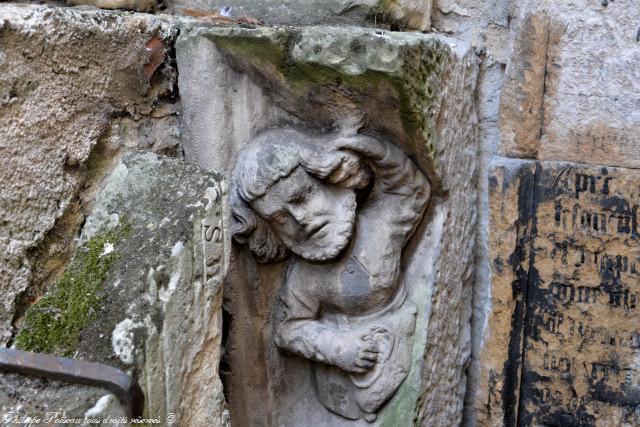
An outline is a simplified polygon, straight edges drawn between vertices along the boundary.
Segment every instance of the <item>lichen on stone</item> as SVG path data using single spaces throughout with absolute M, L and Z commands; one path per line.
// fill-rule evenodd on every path
M 437 113 L 437 103 L 441 96 L 440 91 L 448 55 L 447 48 L 440 43 L 429 41 L 406 50 L 404 54 L 404 65 L 402 74 L 395 82 L 401 99 L 400 112 L 406 130 L 409 134 L 420 133 L 432 155 L 434 150 Z
M 15 347 L 24 350 L 68 356 L 73 354 L 79 342 L 82 329 L 96 316 L 101 304 L 99 293 L 113 263 L 118 255 L 115 249 L 119 241 L 130 233 L 130 226 L 122 225 L 94 237 L 76 250 L 72 260 L 59 281 L 45 295 L 26 311 L 23 326 L 15 338 Z

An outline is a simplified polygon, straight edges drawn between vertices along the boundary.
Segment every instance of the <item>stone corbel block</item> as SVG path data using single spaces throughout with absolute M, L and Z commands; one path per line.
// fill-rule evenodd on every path
M 403 252 L 401 274 L 410 301 L 417 306 L 411 366 L 398 389 L 368 421 L 380 425 L 410 425 L 416 420 L 425 425 L 459 425 L 466 382 L 465 372 L 470 352 L 470 326 L 476 210 L 476 121 L 474 91 L 478 64 L 469 44 L 440 36 L 344 27 L 207 28 L 187 25 L 182 30 L 176 46 L 180 93 L 183 104 L 183 144 L 187 161 L 230 175 L 238 152 L 265 129 L 294 127 L 320 140 L 366 134 L 398 146 L 428 179 L 432 193 L 427 210 Z M 232 422 L 242 425 L 298 425 L 303 418 L 308 425 L 361 425 L 365 420 L 352 421 L 331 412 L 320 404 L 312 378 L 309 360 L 286 353 L 274 341 L 274 310 L 287 263 L 257 264 L 247 249 L 234 243 L 225 289 L 225 296 L 229 331 L 222 373 L 230 401 Z M 368 229 L 357 233 L 375 233 L 380 230 Z

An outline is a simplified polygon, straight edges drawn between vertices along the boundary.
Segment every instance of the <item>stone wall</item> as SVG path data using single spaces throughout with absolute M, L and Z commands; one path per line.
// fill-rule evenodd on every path
M 637 57 L 637 10 L 625 2 L 580 2 L 564 3 L 513 1 L 495 9 L 507 12 L 508 21 L 493 20 L 483 30 L 478 45 L 490 61 L 479 85 L 480 110 L 487 109 L 486 126 L 481 126 L 481 145 L 485 154 L 481 196 L 479 244 L 486 249 L 478 254 L 478 273 L 475 293 L 474 356 L 466 412 L 468 425 L 527 425 L 550 424 L 571 425 L 634 425 L 639 423 L 628 399 L 635 394 L 635 360 L 637 353 L 630 341 L 634 333 L 633 308 L 618 316 L 616 292 L 632 292 L 634 279 L 619 271 L 615 286 L 604 276 L 615 268 L 599 257 L 613 251 L 610 239 L 617 240 L 617 216 L 632 215 L 635 193 L 624 186 L 633 169 L 615 169 L 610 166 L 635 168 L 633 127 L 637 122 L 637 66 L 632 58 Z M 622 237 L 615 256 L 634 258 L 634 237 Z M 583 264 L 573 256 L 576 249 L 586 256 L 601 267 Z M 593 216 L 584 211 L 601 211 L 608 223 L 593 224 Z M 573 299 L 561 301 L 557 290 L 562 282 Z M 610 196 L 621 202 L 617 207 L 602 201 Z M 597 302 L 586 297 L 586 293 L 603 295 Z M 491 71 L 493 60 L 498 60 L 499 69 Z M 583 178 L 588 181 L 586 194 L 582 192 Z M 610 190 L 602 191 L 603 182 L 610 182 Z M 496 34 L 500 34 L 500 43 L 496 49 Z M 572 202 L 564 198 L 572 193 Z
M 0 13 L 2 46 L 1 114 L 2 143 L 2 208 L 0 282 L 4 307 L 0 314 L 1 343 L 32 351 L 57 354 L 117 366 L 139 379 L 146 395 L 146 414 L 163 420 L 171 414 L 185 426 L 211 421 L 224 426 L 224 400 L 217 372 L 221 337 L 222 236 L 214 244 L 201 241 L 201 228 L 214 226 L 220 229 L 222 192 L 219 176 L 164 156 L 180 156 L 176 66 L 171 50 L 178 31 L 176 26 L 153 16 L 22 5 L 3 5 Z M 120 408 L 109 409 L 108 392 L 66 384 L 25 381 L 22 377 L 7 376 L 2 384 L 2 413 L 19 412 L 36 417 L 41 408 L 75 417 L 123 414 Z M 32 401 L 33 389 L 43 389 L 43 400 Z M 129 153 L 148 150 L 147 155 Z
M 82 214 L 77 195 L 88 174 L 100 174 L 105 159 L 93 159 L 89 155 L 117 116 L 137 119 L 151 115 L 160 98 L 171 90 L 176 74 L 169 69 L 154 70 L 155 77 L 144 70 L 151 57 L 145 45 L 155 38 L 168 45 L 176 32 L 153 16 L 138 16 L 127 19 L 120 16 L 51 8 L 4 5 L 2 11 L 2 69 L 0 117 L 3 132 L 1 170 L 3 187 L 0 211 L 2 228 L 0 242 L 0 284 L 3 308 L 0 315 L 0 342 L 6 345 L 11 336 L 13 313 L 21 298 L 33 300 L 39 290 L 27 288 L 56 274 L 74 240 L 62 230 L 58 242 L 50 242 L 43 257 L 47 265 L 39 265 L 37 249 L 57 223 L 73 230 Z M 19 298 L 26 290 L 29 295 Z M 114 52 L 106 57 L 103 52 Z
M 0 290 L 0 344 L 72 356 L 119 366 L 139 380 L 147 397 L 146 415 L 177 414 L 182 425 L 252 425 L 360 425 L 328 413 L 316 400 L 306 361 L 282 353 L 272 341 L 272 308 L 286 265 L 258 265 L 247 251 L 232 243 L 228 231 L 227 180 L 238 151 L 265 128 L 285 125 L 347 135 L 360 130 L 386 138 L 409 155 L 431 182 L 433 196 L 426 215 L 407 247 L 403 274 L 414 286 L 411 296 L 419 307 L 412 370 L 394 397 L 378 414 L 377 425 L 462 425 L 471 426 L 580 425 L 611 426 L 640 424 L 635 408 L 639 388 L 636 269 L 638 136 L 640 10 L 629 0 L 532 1 L 528 0 L 338 1 L 164 2 L 76 1 L 111 8 L 154 10 L 156 14 L 101 10 L 90 6 L 3 4 L 0 8 Z M 2 376 L 0 409 L 39 408 L 23 404 L 34 389 L 48 388 L 47 399 L 73 414 L 96 413 L 101 390 Z M 78 319 L 67 316 L 72 306 L 56 306 L 75 273 L 86 271 L 87 258 L 103 270 L 86 300 L 95 305 Z M 118 252 L 112 263 L 102 253 L 112 245 Z M 119 238 L 118 224 L 131 232 Z M 207 231 L 221 229 L 216 241 Z

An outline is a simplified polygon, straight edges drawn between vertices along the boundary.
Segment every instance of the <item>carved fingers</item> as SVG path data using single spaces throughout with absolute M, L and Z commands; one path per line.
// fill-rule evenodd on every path
M 368 371 L 373 368 L 376 363 L 378 359 L 378 350 L 374 347 L 367 349 L 363 348 L 358 351 L 356 359 L 354 360 L 353 367 L 350 371 L 357 373 L 363 373 Z
M 375 161 L 377 160 L 381 160 L 387 155 L 387 148 L 384 143 L 372 137 L 360 135 L 349 137 L 341 137 L 335 140 L 333 143 L 336 148 L 340 150 L 347 150 L 355 152 L 355 153 Z
M 357 358 L 355 362 L 355 366 L 362 369 L 363 372 L 370 369 L 374 366 L 378 359 L 379 351 L 375 342 L 362 340 L 364 344 L 358 352 Z
M 344 336 L 334 339 L 334 345 L 333 354 L 330 359 L 332 364 L 346 371 L 354 373 L 365 373 L 374 367 L 378 359 L 379 349 L 376 341 L 363 336 L 354 336 L 351 334 L 348 336 Z
M 369 175 L 362 162 L 356 155 L 345 152 L 344 153 L 340 153 L 341 159 L 339 166 L 327 177 L 327 181 L 333 184 L 339 185 L 346 188 L 353 188 L 362 189 L 369 183 Z

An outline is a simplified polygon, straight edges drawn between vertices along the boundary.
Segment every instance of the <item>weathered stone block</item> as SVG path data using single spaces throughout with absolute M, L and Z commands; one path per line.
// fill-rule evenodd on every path
M 483 392 L 477 396 L 476 407 L 480 425 L 607 425 L 636 425 L 640 420 L 634 408 L 638 393 L 638 308 L 637 263 L 640 258 L 637 245 L 640 234 L 637 215 L 639 197 L 636 171 L 610 167 L 551 162 L 536 163 L 506 162 L 495 166 L 491 177 L 491 230 L 492 312 L 489 318 L 481 360 Z
M 640 96 L 638 73 L 638 24 L 640 12 L 630 1 L 602 2 L 581 1 L 544 3 L 524 0 L 517 2 L 517 13 L 513 30 L 514 36 L 511 57 L 507 67 L 507 77 L 501 99 L 502 152 L 508 156 L 632 167 L 639 167 L 637 127 L 640 119 L 637 113 Z
M 388 141 L 408 154 L 431 183 L 432 198 L 427 212 L 408 246 L 402 272 L 410 300 L 418 308 L 410 373 L 390 401 L 377 412 L 376 425 L 409 425 L 415 421 L 425 425 L 459 424 L 466 381 L 464 371 L 468 360 L 475 214 L 475 106 L 472 94 L 477 70 L 473 53 L 466 43 L 437 36 L 377 31 L 372 29 L 316 27 L 300 28 L 206 28 L 187 27 L 182 30 L 176 48 L 180 70 L 179 80 L 184 112 L 184 150 L 189 161 L 230 174 L 237 152 L 263 130 L 275 127 L 297 127 L 331 143 L 331 135 L 353 136 L 358 129 Z M 245 249 L 234 246 L 225 291 L 231 329 L 225 357 L 225 385 L 230 397 L 232 422 L 242 425 L 299 425 L 301 419 L 312 425 L 367 425 L 364 420 L 350 421 L 329 412 L 318 402 L 308 360 L 283 353 L 274 342 L 273 305 L 285 276 L 286 263 L 259 265 Z
M 522 297 L 522 280 L 526 280 L 526 264 L 528 260 L 528 246 L 530 226 L 523 214 L 523 222 L 519 222 L 521 209 L 525 212 L 531 207 L 527 203 L 531 188 L 525 185 L 531 182 L 536 166 L 528 162 L 509 160 L 493 165 L 489 178 L 489 252 L 491 284 L 489 302 L 483 309 L 488 310 L 486 325 L 479 330 L 483 335 L 477 356 L 480 372 L 474 395 L 469 404 L 474 406 L 466 409 L 472 412 L 478 426 L 506 426 L 514 424 L 513 413 L 506 414 L 518 405 L 518 368 L 521 362 L 520 349 L 517 338 L 514 344 L 510 344 L 513 331 L 513 319 L 517 318 L 516 313 L 522 313 L 525 309 L 525 302 Z M 512 268 L 510 262 L 521 262 Z
M 196 9 L 208 11 L 214 8 L 226 15 L 234 17 L 249 16 L 271 25 L 365 25 L 387 27 L 391 24 L 404 29 L 429 31 L 432 0 L 267 0 L 259 1 L 247 0 L 215 1 L 193 0 L 169 0 L 167 4 L 170 10 L 180 13 L 186 9 Z
M 512 43 L 511 59 L 508 65 L 505 82 L 500 97 L 500 113 L 502 140 L 501 151 L 513 157 L 536 158 L 539 148 L 543 115 L 543 105 L 545 94 L 545 80 L 547 76 L 547 69 L 550 19 L 548 15 L 540 13 L 526 16 L 519 29 L 515 34 Z
M 63 278 L 26 312 L 16 343 L 18 347 L 33 351 L 61 353 L 118 367 L 137 377 L 146 397 L 146 414 L 165 420 L 171 413 L 180 425 L 226 425 L 223 390 L 218 375 L 222 329 L 222 279 L 226 266 L 222 204 L 223 187 L 217 175 L 181 161 L 148 153 L 129 153 L 107 176 L 82 230 L 81 242 Z M 86 286 L 87 277 L 94 280 Z
M 76 197 L 87 175 L 100 176 L 109 157 L 89 160 L 93 148 L 108 128 L 114 116 L 123 115 L 138 118 L 152 111 L 157 98 L 173 86 L 172 68 L 164 65 L 148 68 L 152 51 L 145 47 L 152 38 L 168 45 L 176 31 L 157 18 L 145 15 L 122 15 L 100 11 L 53 8 L 40 6 L 2 4 L 0 8 L 0 162 L 0 303 L 0 345 L 6 345 L 12 337 L 12 321 L 21 314 L 16 312 L 16 303 L 21 308 L 34 300 L 50 278 L 55 278 L 73 246 L 73 237 L 82 220 L 82 210 Z M 57 221 L 59 234 L 45 245 L 44 240 Z
M 156 0 L 66 0 L 65 2 L 70 5 L 89 5 L 104 9 L 121 9 L 132 10 L 140 12 L 153 12 L 158 5 Z

